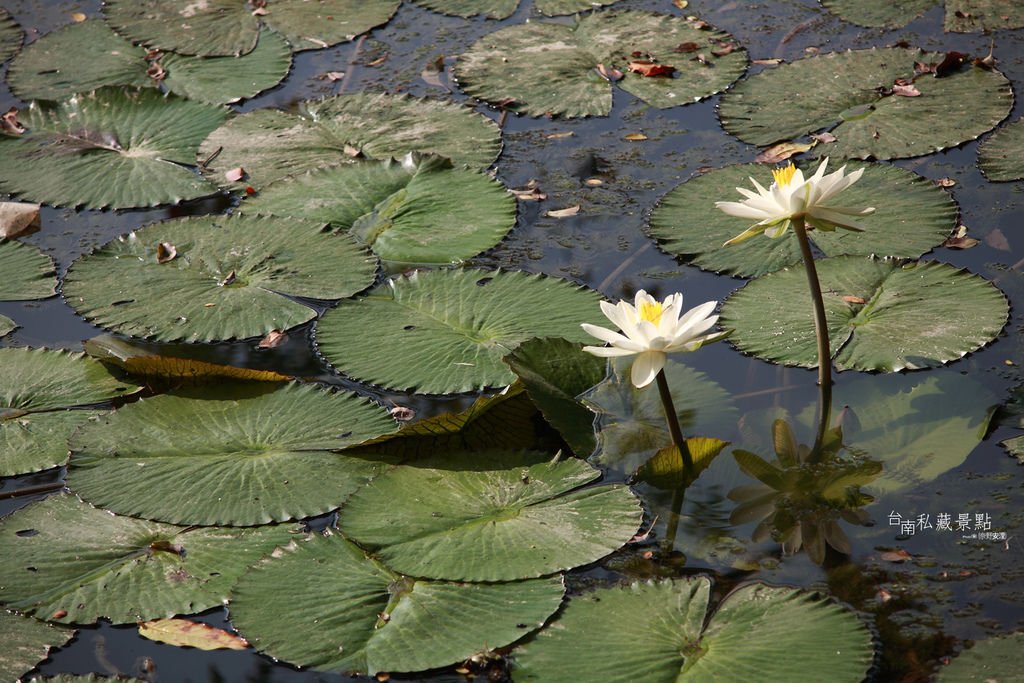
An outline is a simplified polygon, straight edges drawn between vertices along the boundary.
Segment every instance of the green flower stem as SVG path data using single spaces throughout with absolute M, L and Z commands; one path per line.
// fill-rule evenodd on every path
M 800 246 L 807 276 L 810 293 L 813 305 L 818 357 L 818 385 L 823 386 L 830 386 L 832 382 L 831 375 L 831 357 L 828 330 L 822 294 L 813 255 L 807 234 L 805 223 L 802 217 L 793 217 L 792 224 Z
M 816 436 L 814 446 L 811 457 L 815 463 L 820 459 L 822 445 L 831 420 L 832 392 L 832 384 L 819 384 L 818 411 L 818 423 Z
M 682 506 L 684 501 L 685 487 L 681 486 L 673 492 L 670 514 L 666 527 L 666 532 L 662 545 L 666 552 L 670 552 L 674 546 L 675 541 L 681 516 Z
M 656 378 L 667 422 L 674 444 L 678 449 L 681 455 L 687 477 L 691 475 L 694 465 L 687 443 L 682 434 L 665 374 L 663 369 L 658 373 Z

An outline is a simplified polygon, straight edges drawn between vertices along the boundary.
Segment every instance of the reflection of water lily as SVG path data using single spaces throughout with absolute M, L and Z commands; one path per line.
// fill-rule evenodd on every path
M 726 245 L 736 244 L 763 232 L 768 237 L 775 238 L 785 233 L 794 219 L 801 219 L 818 230 L 831 231 L 838 227 L 861 232 L 864 228 L 850 216 L 870 215 L 875 208 L 859 208 L 836 206 L 829 203 L 834 197 L 861 178 L 864 168 L 845 174 L 845 166 L 825 176 L 827 157 L 810 178 L 805 179 L 802 172 L 791 164 L 773 171 L 774 181 L 768 190 L 751 178 L 757 193 L 745 188 L 735 188 L 748 199 L 741 202 L 716 202 L 716 207 L 730 215 L 759 221 L 744 232 L 727 241 Z
M 641 289 L 636 295 L 633 306 L 624 300 L 615 305 L 601 301 L 601 307 L 606 317 L 621 329 L 621 334 L 592 324 L 581 324 L 587 333 L 612 345 L 607 347 L 586 346 L 583 350 L 598 356 L 606 357 L 638 355 L 632 366 L 631 382 L 640 389 L 650 384 L 664 367 L 668 353 L 694 351 L 704 344 L 722 338 L 722 333 L 703 334 L 718 321 L 718 315 L 710 315 L 717 305 L 717 301 L 709 301 L 684 313 L 682 311 L 683 294 L 675 293 L 661 303 Z

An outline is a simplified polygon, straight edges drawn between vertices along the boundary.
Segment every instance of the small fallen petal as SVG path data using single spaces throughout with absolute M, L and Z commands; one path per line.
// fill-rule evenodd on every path
M 406 406 L 396 405 L 389 410 L 394 419 L 400 421 L 408 421 L 413 419 L 416 413 L 413 409 Z
M 631 141 L 644 141 L 649 139 L 645 134 L 641 133 L 631 133 L 624 136 L 624 140 Z
M 837 142 L 838 138 L 836 136 L 829 132 L 824 132 L 820 133 L 813 133 L 809 136 L 818 142 L 824 144 Z
M 0 239 L 10 239 L 27 233 L 40 226 L 40 205 L 32 203 L 10 202 L 0 202 Z
M 914 85 L 900 85 L 898 84 L 893 86 L 892 91 L 894 95 L 906 97 L 919 97 L 921 94 Z
M 584 181 L 584 185 L 593 187 L 594 186 L 598 186 L 603 184 L 605 182 L 599 178 L 589 178 Z
M 343 153 L 347 156 L 351 158 L 362 158 L 363 154 L 361 150 L 351 145 L 347 144 L 343 146 Z
M 288 335 L 282 331 L 276 329 L 271 331 L 258 343 L 257 348 L 264 349 L 276 348 L 285 343 L 288 339 Z
M 345 72 L 339 71 L 330 71 L 323 74 L 322 78 L 334 82 L 343 79 L 345 75 Z
M 171 261 L 175 259 L 177 255 L 176 247 L 172 244 L 167 242 L 160 242 L 157 246 L 157 260 L 158 264 L 163 264 Z
M 675 67 L 665 64 L 659 64 L 645 60 L 638 60 L 629 63 L 627 68 L 631 72 L 637 73 L 645 77 L 671 77 L 675 71 Z
M 561 218 L 575 216 L 580 212 L 581 206 L 579 204 L 562 209 L 550 210 L 545 213 L 546 216 L 556 218 Z
M 15 135 L 19 135 L 25 132 L 26 128 L 18 121 L 17 115 L 19 111 L 17 107 L 11 107 L 0 119 L 0 132 Z
M 243 179 L 246 175 L 246 171 L 241 167 L 236 167 L 225 172 L 224 175 L 226 180 L 230 182 L 237 182 Z
M 684 9 L 689 5 L 688 0 L 673 0 L 673 5 L 679 9 Z
M 87 17 L 84 13 L 79 12 L 71 13 L 71 17 L 74 22 L 79 23 L 86 21 Z

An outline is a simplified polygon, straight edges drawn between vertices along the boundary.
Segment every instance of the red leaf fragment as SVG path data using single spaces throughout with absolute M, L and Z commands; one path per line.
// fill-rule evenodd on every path
M 900 549 L 882 552 L 880 556 L 882 560 L 890 562 L 903 562 L 907 560 L 913 559 L 912 555 L 902 548 Z
M 696 42 L 688 41 L 679 44 L 673 51 L 677 53 L 688 53 L 695 52 L 700 49 L 700 45 Z
M 967 55 L 956 51 L 951 51 L 946 53 L 944 59 L 935 68 L 935 75 L 937 78 L 946 76 L 960 68 L 967 60 Z
M 258 343 L 257 348 L 262 349 L 267 349 L 276 348 L 285 343 L 288 339 L 288 335 L 284 332 L 278 329 L 274 329 L 267 333 L 267 335 Z
M 246 186 L 245 191 L 246 195 L 251 196 L 256 194 L 256 192 L 255 188 L 251 186 Z
M 615 82 L 622 79 L 624 76 L 623 72 L 613 67 L 609 67 L 599 63 L 596 67 L 597 72 L 601 77 L 610 82 Z
M 224 175 L 226 180 L 230 182 L 237 182 L 243 179 L 246 175 L 246 171 L 241 167 L 236 167 L 225 172 Z
M 659 64 L 645 60 L 638 60 L 629 63 L 628 70 L 646 77 L 653 77 L 666 76 L 671 77 L 675 70 L 673 66 L 665 64 Z

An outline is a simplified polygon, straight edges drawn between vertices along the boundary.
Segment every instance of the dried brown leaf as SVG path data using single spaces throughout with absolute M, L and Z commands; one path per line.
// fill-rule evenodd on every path
M 545 213 L 546 216 L 556 218 L 563 218 L 577 215 L 581 209 L 581 205 L 578 204 L 573 206 L 562 209 L 550 210 Z
M 813 147 L 813 144 L 789 141 L 777 144 L 762 151 L 755 158 L 755 163 L 774 164 L 790 158 L 794 155 L 808 151 Z
M 138 628 L 141 636 L 150 640 L 176 646 L 192 647 L 202 650 L 244 650 L 249 648 L 249 643 L 242 637 L 206 624 L 179 618 L 164 618 L 140 623 Z
M 275 329 L 270 331 L 258 344 L 256 348 L 267 349 L 276 348 L 285 343 L 288 339 L 288 335 L 283 331 Z
M 26 128 L 18 121 L 17 115 L 19 111 L 17 107 L 11 107 L 0 119 L 0 132 L 12 135 L 19 135 L 25 132 Z
M 629 141 L 644 141 L 650 139 L 645 134 L 641 133 L 630 133 L 625 135 L 623 139 Z
M 610 82 L 615 82 L 622 79 L 624 75 L 622 72 L 614 67 L 609 67 L 600 63 L 595 67 L 598 73 L 601 77 Z
M 16 237 L 32 232 L 40 227 L 40 204 L 13 202 L 0 202 L 0 239 L 8 239 Z
M 671 77 L 675 71 L 675 67 L 665 64 L 660 64 L 645 60 L 637 60 L 629 63 L 627 68 L 631 72 L 637 73 L 645 77 Z
M 838 138 L 830 132 L 823 132 L 821 133 L 813 133 L 809 136 L 819 143 L 825 144 L 837 142 Z
M 158 264 L 162 264 L 167 263 L 175 259 L 177 255 L 176 247 L 172 244 L 168 242 L 160 242 L 157 246 L 157 260 Z

